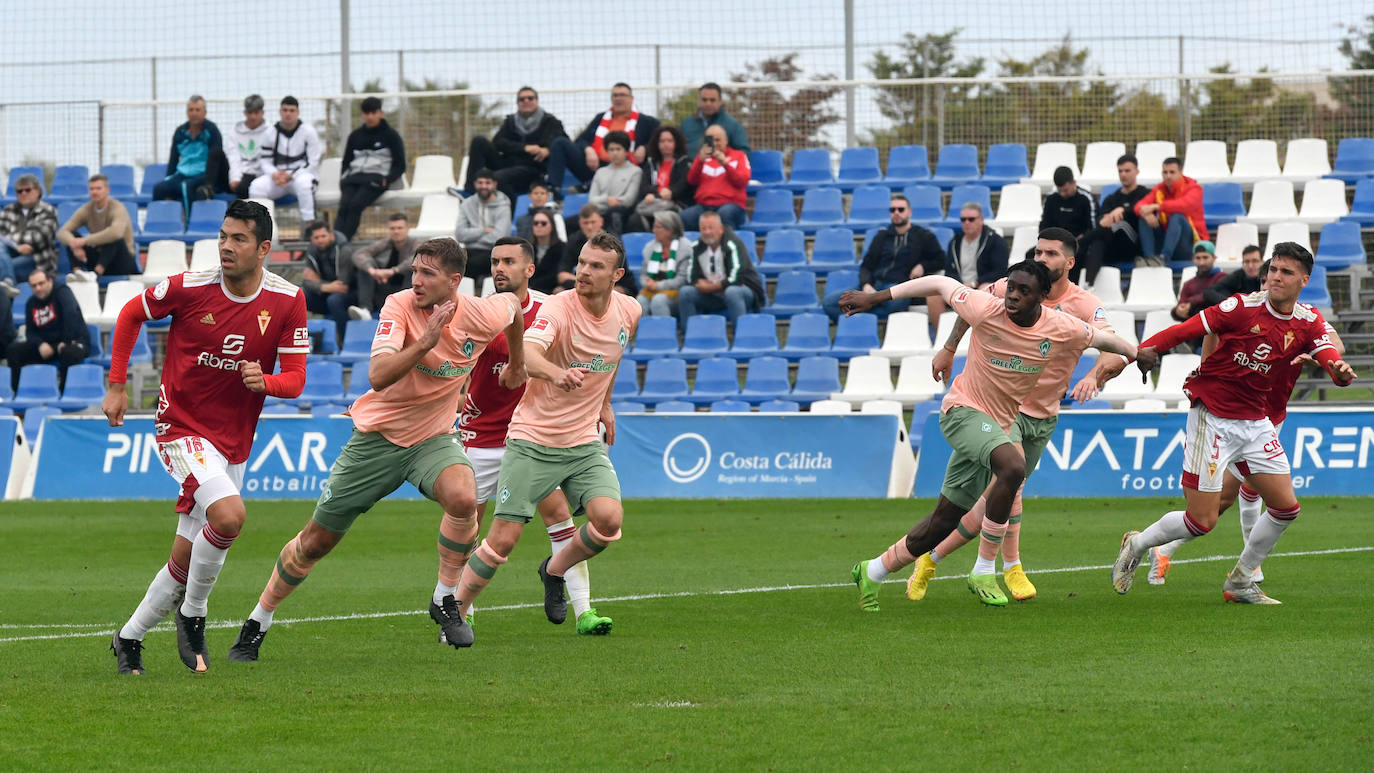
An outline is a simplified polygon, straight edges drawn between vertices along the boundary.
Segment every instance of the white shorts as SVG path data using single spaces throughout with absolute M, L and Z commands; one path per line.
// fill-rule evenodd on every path
M 1246 477 L 1246 474 L 1241 472 L 1240 468 L 1236 462 L 1232 462 L 1227 468 L 1227 471 L 1238 480 L 1243 482 Z M 1281 422 L 1273 427 L 1276 436 L 1281 432 L 1283 422 Z
M 496 493 L 499 477 L 501 463 L 505 450 L 504 446 L 490 448 L 467 447 L 465 452 L 472 466 L 476 485 L 476 501 L 480 513 L 482 505 L 491 500 Z
M 206 509 L 215 502 L 230 496 L 239 496 L 246 464 L 229 464 L 224 456 L 207 440 L 201 437 L 189 436 L 159 444 L 159 455 L 167 471 L 178 483 L 180 491 L 175 510 L 180 515 L 176 535 L 192 541 L 206 524 Z
M 1251 474 L 1289 474 L 1290 468 L 1287 456 L 1278 439 L 1277 432 L 1268 418 L 1253 420 L 1221 418 L 1211 415 L 1200 401 L 1190 408 L 1186 424 L 1184 443 L 1183 487 L 1205 492 L 1221 492 L 1225 471 L 1234 464 L 1237 475 L 1243 479 Z

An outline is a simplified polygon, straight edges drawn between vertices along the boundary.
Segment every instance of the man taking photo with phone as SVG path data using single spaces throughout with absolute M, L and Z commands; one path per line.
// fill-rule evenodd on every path
M 682 211 L 681 216 L 686 230 L 698 230 L 698 219 L 704 211 L 718 212 L 723 223 L 733 229 L 744 227 L 748 180 L 752 176 L 746 152 L 730 147 L 727 132 L 717 124 L 706 128 L 705 137 L 687 176 L 688 183 L 695 187 L 695 204 Z

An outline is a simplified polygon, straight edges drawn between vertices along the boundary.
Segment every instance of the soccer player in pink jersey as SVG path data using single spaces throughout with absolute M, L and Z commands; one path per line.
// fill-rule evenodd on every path
M 219 234 L 220 268 L 172 275 L 122 307 L 113 332 L 109 386 L 101 407 L 111 426 L 121 426 L 128 407 L 126 380 L 128 360 L 142 323 L 171 316 L 155 421 L 159 457 L 181 489 L 175 510 L 180 516 L 169 560 L 152 581 L 142 602 L 112 640 L 119 673 L 143 674 L 141 651 L 145 633 L 174 610 L 179 658 L 197 673 L 208 670 L 205 628 L 208 598 L 231 546 L 247 518 L 240 488 L 265 395 L 296 398 L 303 390 L 309 342 L 304 295 L 300 289 L 262 267 L 271 247 L 272 219 L 266 208 L 244 199 L 230 204 Z M 280 355 L 281 374 L 271 375 Z
M 1061 356 L 1049 361 L 1034 389 L 1021 405 L 1010 433 L 1011 439 L 1023 452 L 1027 477 L 1032 474 L 1056 426 L 1061 401 L 1069 390 L 1077 358 Z M 1098 328 L 1114 332 L 1108 323 L 1104 306 L 1096 296 L 1071 282 L 1068 275 L 1075 263 L 1077 240 L 1067 229 L 1051 228 L 1040 232 L 1035 251 L 1035 260 L 1049 268 L 1051 285 L 1042 303 L 1045 307 L 1065 312 Z M 907 585 L 907 596 L 912 600 L 922 600 L 940 561 L 979 535 L 987 497 L 981 497 L 950 534 L 935 548 L 919 557 Z M 1034 598 L 1037 591 L 1026 575 L 1020 559 L 1019 536 L 1022 517 L 1022 491 L 1018 490 L 1013 500 L 1005 536 L 1000 546 L 1006 585 L 1012 596 L 1021 602 Z M 1087 399 L 1109 380 L 1122 372 L 1128 362 L 1122 356 L 1103 352 L 1093 368 L 1072 390 L 1081 399 Z M 936 377 L 948 383 L 955 352 L 969 325 L 960 319 L 933 360 L 932 367 Z M 1005 294 L 1005 280 L 1000 280 L 988 289 L 999 298 Z
M 412 267 L 412 287 L 390 295 L 381 310 L 367 371 L 371 388 L 348 409 L 356 429 L 333 464 L 314 511 L 304 528 L 283 547 L 259 600 L 227 656 L 232 662 L 255 661 L 279 603 L 304 581 L 317 562 L 337 546 L 357 518 L 407 481 L 442 507 L 446 517 L 453 517 L 455 550 L 470 549 L 476 535 L 474 475 L 454 427 L 470 372 L 488 343 L 504 330 L 509 346 L 509 362 L 501 376 L 501 383 L 516 386 L 524 380 L 523 325 L 515 295 L 501 292 L 481 300 L 458 293 L 468 258 L 460 244 L 447 237 L 425 241 L 416 250 Z M 429 614 L 441 627 L 448 642 L 456 647 L 471 645 L 471 630 L 450 596 L 430 605 Z
M 556 487 L 562 489 L 576 515 L 585 512 L 588 520 L 569 543 L 541 564 L 538 571 L 545 588 L 544 610 L 549 621 L 561 624 L 566 618 L 564 576 L 573 565 L 597 555 L 620 537 L 623 516 L 618 479 L 599 438 L 598 423 L 605 425 L 607 445 L 615 442 L 615 420 L 610 404 L 616 370 L 643 311 L 634 297 L 614 292 L 614 284 L 625 272 L 625 249 L 619 238 L 604 231 L 593 234 L 578 256 L 574 291 L 548 297 L 528 332 L 527 370 L 531 379 L 510 423 L 499 479 L 495 517 L 487 535 L 463 568 L 457 594 L 459 609 L 464 614 L 506 560 L 537 507 Z M 609 620 L 602 629 L 590 633 L 609 632 Z
M 1337 386 L 1346 386 L 1356 378 L 1355 370 L 1335 352 L 1320 314 L 1296 299 L 1309 280 L 1313 261 L 1310 251 L 1294 242 L 1282 242 L 1274 247 L 1266 279 L 1267 289 L 1248 296 L 1235 295 L 1185 321 L 1157 333 L 1141 345 L 1141 352 L 1167 350 L 1179 343 L 1211 333 L 1218 335 L 1218 347 L 1184 383 L 1184 391 L 1192 402 L 1185 431 L 1183 485 L 1187 510 L 1170 512 L 1141 532 L 1126 531 L 1111 572 L 1112 587 L 1121 595 L 1129 592 L 1137 565 L 1149 549 L 1189 535 L 1200 536 L 1215 527 L 1219 514 L 1222 483 L 1226 470 L 1233 462 L 1267 504 L 1267 511 L 1251 532 L 1238 562 L 1223 584 L 1223 600 L 1236 603 L 1279 604 L 1255 583 L 1254 572 L 1301 510 L 1293 489 L 1287 457 L 1268 414 L 1270 394 L 1284 375 L 1277 365 L 1305 353 L 1323 366 Z
M 939 499 L 933 512 L 878 557 L 855 564 L 850 573 L 860 592 L 860 609 L 878 612 L 877 594 L 884 579 L 936 546 L 974 505 L 981 494 L 987 492 L 979 555 L 968 581 L 969 590 L 985 604 L 1003 606 L 1008 602 L 996 584 L 994 558 L 1006 531 L 1014 496 L 1026 474 L 1026 460 L 1008 435 L 1021 406 L 1048 365 L 1059 356 L 1076 360 L 1088 346 L 1134 358 L 1135 347 L 1111 333 L 1042 304 L 1051 284 L 1048 267 L 1030 259 L 1009 268 L 1004 299 L 967 287 L 948 277 L 921 277 L 872 294 L 849 290 L 841 299 L 841 307 L 853 315 L 892 298 L 943 294 L 952 309 L 971 326 L 973 336 L 966 368 L 954 381 L 941 404 L 940 428 L 953 450 Z

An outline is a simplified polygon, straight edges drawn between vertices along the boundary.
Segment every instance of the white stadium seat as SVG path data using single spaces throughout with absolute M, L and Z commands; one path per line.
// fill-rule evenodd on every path
M 446 155 L 425 155 L 415 158 L 413 181 L 409 188 L 409 193 L 414 197 L 421 198 L 433 194 L 446 193 L 447 188 L 456 185 L 453 170 L 453 157 Z
M 1038 225 L 1043 213 L 1041 193 L 1039 186 L 1032 184 L 1021 183 L 1005 185 L 1002 189 L 995 219 L 987 221 L 989 225 L 1009 230 L 1029 225 Z M 1013 252 L 1013 264 L 1017 254 Z
M 1107 311 L 1107 321 L 1117 335 L 1134 344 L 1138 344 L 1135 317 L 1131 312 L 1117 309 Z
M 1033 249 L 1038 241 L 1038 224 L 1036 225 L 1025 225 L 1016 227 L 1013 237 L 1009 255 L 1009 265 L 1019 262 L 1026 255 L 1028 250 Z
M 1152 396 L 1162 401 L 1172 402 L 1184 399 L 1183 384 L 1189 374 L 1200 366 L 1201 356 L 1194 354 L 1165 354 L 1160 360 L 1159 378 Z
M 1282 173 L 1282 177 L 1296 183 L 1320 178 L 1332 172 L 1329 159 L 1327 140 L 1318 138 L 1302 138 L 1291 140 L 1287 143 L 1285 162 Z
M 945 386 L 942 382 L 935 380 L 932 374 L 932 356 L 919 355 L 902 358 L 896 388 L 890 398 L 908 406 L 938 396 L 944 392 Z
M 99 295 L 99 285 L 95 282 L 70 282 L 66 284 L 71 290 L 76 299 L 83 318 L 90 322 L 97 322 L 102 317 L 102 312 Z
M 1231 171 L 1227 163 L 1227 147 L 1225 142 L 1213 140 L 1195 140 L 1188 143 L 1184 160 L 1183 174 L 1194 179 L 1200 184 L 1227 181 L 1231 178 Z
M 1262 139 L 1241 140 L 1237 146 L 1234 165 L 1232 170 L 1231 181 L 1248 187 L 1262 180 L 1279 178 L 1282 174 L 1279 165 L 1277 143 L 1272 140 Z
M 1121 409 L 1127 412 L 1162 412 L 1168 410 L 1168 404 L 1163 400 L 1152 398 L 1135 398 L 1137 399 L 1126 400 Z
M 1142 185 L 1153 186 L 1162 181 L 1162 163 L 1164 159 L 1177 156 L 1176 144 L 1171 141 L 1143 141 L 1136 144 L 1135 154 L 1139 162 L 1140 174 L 1137 182 Z
M 117 280 L 110 283 L 106 288 L 104 305 L 98 318 L 94 320 L 86 320 L 97 322 L 103 330 L 112 329 L 117 318 L 124 305 L 130 300 L 143 293 L 146 287 L 141 280 Z
M 870 354 L 896 360 L 912 355 L 932 353 L 933 347 L 930 338 L 928 314 L 923 311 L 894 312 L 888 316 L 883 341 L 880 348 L 870 350 Z
M 386 192 L 377 199 L 374 206 L 390 205 L 395 206 L 405 206 L 418 203 L 420 199 L 411 193 L 407 176 L 404 174 L 389 186 Z
M 425 239 L 454 235 L 461 205 L 461 200 L 446 193 L 428 194 L 422 200 L 419 218 L 410 233 L 416 238 Z
M 1235 268 L 1240 266 L 1241 254 L 1245 246 L 1260 244 L 1258 226 L 1250 223 L 1228 223 L 1219 226 L 1215 233 L 1215 251 L 1218 266 L 1224 269 L 1229 266 Z
M 1195 265 L 1184 267 L 1180 272 L 1178 282 L 1180 289 L 1189 280 L 1196 277 L 1197 269 Z
M 1302 205 L 1297 219 L 1307 223 L 1311 230 L 1319 231 L 1322 225 L 1337 221 L 1349 214 L 1349 208 L 1346 201 L 1344 181 L 1337 179 L 1317 179 L 1306 182 L 1303 189 Z
M 1167 267 L 1140 267 L 1133 270 L 1125 301 L 1117 307 L 1134 312 L 1137 317 L 1144 317 L 1147 312 L 1160 309 L 1170 309 L 1177 303 L 1177 297 L 1173 288 L 1173 272 Z
M 279 242 L 279 235 L 275 213 L 275 208 L 276 204 L 275 200 L 264 198 L 250 198 L 248 200 L 259 204 L 266 208 L 271 216 L 273 225 L 272 234 L 272 241 L 275 247 Z
M 342 159 L 338 157 L 322 159 L 320 163 L 318 185 L 315 194 L 315 204 L 321 208 L 337 208 L 341 197 L 340 183 Z
M 1102 185 L 1118 184 L 1117 161 L 1126 151 L 1124 143 L 1111 141 L 1089 143 L 1085 150 L 1083 165 L 1078 181 L 1080 185 L 1093 189 L 1099 189 Z
M 1097 277 L 1091 287 L 1086 286 L 1086 271 L 1080 278 L 1080 285 L 1088 289 L 1108 308 L 1119 306 L 1125 301 L 1121 289 L 1121 273 L 1119 268 L 1114 266 L 1104 266 L 1099 269 Z
M 1035 160 L 1031 176 L 1020 181 L 1024 183 L 1031 183 L 1039 186 L 1042 192 L 1048 193 L 1054 190 L 1053 179 L 1054 170 L 1060 166 L 1068 166 L 1073 172 L 1076 180 L 1079 173 L 1076 147 L 1073 143 L 1061 142 L 1046 142 L 1039 145 L 1036 150 Z
M 809 408 L 809 412 L 815 414 L 843 414 L 852 412 L 853 407 L 849 402 L 842 400 L 821 400 L 812 402 Z
M 894 400 L 882 399 L 866 401 L 860 406 L 860 413 L 867 414 L 890 415 L 896 416 L 899 420 L 903 418 L 903 408 L 902 404 Z
M 185 272 L 187 268 L 186 244 L 178 240 L 158 240 L 151 243 L 148 248 L 145 268 L 139 279 L 146 285 L 155 285 L 166 277 Z
M 1298 219 L 1298 213 L 1294 200 L 1293 182 L 1286 180 L 1262 180 L 1254 185 L 1249 209 L 1246 215 L 1238 218 L 1236 222 L 1256 224 L 1262 230 L 1278 222 Z
M 1107 382 L 1098 394 L 1098 398 L 1110 401 L 1115 406 L 1120 406 L 1129 400 L 1150 396 L 1153 391 L 1153 385 L 1143 382 L 1139 370 L 1132 366 L 1128 368 L 1116 377 Z
M 1141 340 L 1146 340 L 1163 330 L 1176 324 L 1169 309 L 1157 309 L 1146 314 L 1143 325 Z
M 953 329 L 958 318 L 956 312 L 946 311 L 940 315 L 937 327 L 936 338 L 932 343 L 933 347 L 942 347 Z M 966 333 L 960 341 L 956 349 L 956 354 L 963 355 L 968 354 L 970 336 Z
M 1272 255 L 1273 247 L 1278 243 L 1288 241 L 1296 242 L 1311 252 L 1310 232 L 1307 224 L 1297 221 L 1286 221 L 1288 222 L 1277 223 L 1270 228 L 1265 241 L 1263 259 L 1268 260 Z
M 217 239 L 200 239 L 193 244 L 189 270 L 196 271 L 219 269 L 220 263 L 219 252 Z
M 890 398 L 894 390 L 892 382 L 890 361 L 886 358 L 865 355 L 850 358 L 842 392 L 831 394 L 832 399 L 843 400 L 856 404 L 869 400 Z

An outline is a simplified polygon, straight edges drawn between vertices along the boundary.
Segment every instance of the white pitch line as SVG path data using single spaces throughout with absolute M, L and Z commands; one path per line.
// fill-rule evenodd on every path
M 691 597 L 723 596 L 786 591 L 824 589 L 847 587 L 853 583 L 793 584 L 707 591 L 690 591 L 638 594 L 599 598 L 598 601 L 619 602 Z M 0 637 L 0 643 L 109 636 L 120 623 L 55 623 L 51 624 L 0 624 L 0 629 L 69 629 L 59 633 Z M 275 620 L 274 625 L 403 617 L 424 614 L 424 610 L 395 611 L 300 617 Z M 1374 551 L 1374 546 L 1274 553 L 1269 558 L 1304 557 Z M 1112 569 L 1112 564 L 1105 564 L 1035 570 L 1034 574 L 1072 573 Z M 1172 564 L 1187 564 L 1234 560 L 1235 555 L 1213 555 L 1200 557 L 1174 560 Z M 481 613 L 542 607 L 542 602 L 479 607 Z M 228 629 L 241 627 L 241 622 L 207 622 L 207 629 Z M 934 581 L 960 579 L 964 575 L 935 576 Z M 884 583 L 893 584 L 904 583 L 906 579 L 890 578 Z M 152 630 L 171 630 L 170 623 L 163 623 Z M 73 630 L 99 628 L 93 631 Z

